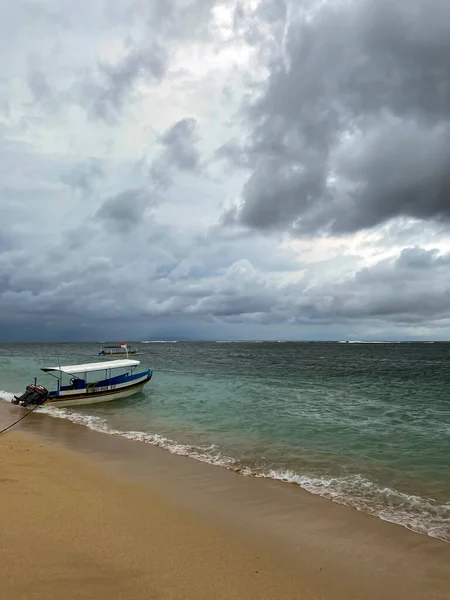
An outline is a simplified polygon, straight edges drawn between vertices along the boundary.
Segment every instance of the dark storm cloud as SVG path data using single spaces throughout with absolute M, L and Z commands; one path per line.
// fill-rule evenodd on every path
M 245 337 L 246 327 L 278 327 L 271 334 L 278 338 L 315 336 L 313 328 L 329 325 L 328 338 L 340 327 L 361 328 L 373 326 L 397 332 L 397 337 L 405 337 L 401 332 L 411 327 L 438 327 L 441 321 L 450 317 L 450 255 L 420 248 L 408 248 L 396 256 L 342 277 L 335 277 L 336 264 L 310 264 L 302 277 L 291 282 L 275 281 L 262 269 L 255 268 L 250 261 L 235 258 L 246 248 L 237 242 L 234 258 L 230 253 L 228 263 L 205 248 L 195 256 L 173 236 L 161 234 L 160 239 L 153 237 L 146 248 L 142 241 L 145 228 L 137 228 L 140 216 L 132 211 L 129 225 L 134 237 L 124 236 L 117 226 L 130 211 L 130 200 L 141 193 L 129 191 L 105 203 L 100 212 L 107 228 L 83 232 L 82 243 L 70 261 L 64 261 L 63 244 L 60 255 L 57 247 L 36 254 L 12 249 L 0 256 L 0 331 L 6 331 L 3 315 L 9 323 L 51 323 L 53 332 L 72 328 L 78 330 L 82 323 L 87 323 L 92 331 L 97 327 L 118 324 L 131 327 L 161 319 L 177 320 L 179 327 L 195 318 L 198 338 L 206 323 L 240 323 L 235 335 Z M 302 325 L 302 329 L 296 332 L 285 328 Z M 196 265 L 203 265 L 202 274 L 197 272 Z M 165 262 L 169 268 L 160 271 Z
M 258 314 L 264 314 L 269 313 L 274 302 L 274 298 L 268 297 L 262 297 L 237 294 L 233 296 L 213 296 L 203 299 L 199 302 L 188 309 L 186 314 L 195 314 L 204 316 L 209 315 L 216 317 L 231 317 L 238 316 L 244 319 L 247 315 Z
M 447 268 L 450 264 L 450 255 L 439 255 L 439 252 L 435 249 L 427 250 L 417 247 L 412 248 L 407 248 L 402 251 L 396 263 L 397 267 L 404 268 L 419 269 L 438 268 L 443 267 Z
M 198 135 L 196 129 L 196 120 L 192 118 L 184 118 L 177 122 L 164 132 L 158 140 L 162 148 L 160 156 L 153 161 L 150 171 L 151 178 L 159 185 L 167 185 L 170 183 L 174 170 L 189 172 L 194 172 L 199 168 L 200 156 L 196 144 L 198 140 Z
M 234 21 L 228 17 L 234 2 L 206 0 L 80 0 L 76 11 L 72 0 L 20 3 L 9 0 L 0 7 L 0 46 L 6 59 L 0 65 L 0 101 L 4 118 L 0 127 L 0 339 L 140 337 L 151 339 L 153 331 L 199 338 L 208 329 L 210 337 L 334 338 L 341 331 L 388 330 L 391 337 L 408 337 L 416 327 L 448 337 L 450 318 L 450 257 L 441 250 L 449 247 L 447 189 L 449 182 L 450 112 L 448 55 L 450 32 L 448 5 L 432 0 L 426 6 L 417 0 L 339 1 L 273 0 L 237 1 Z M 379 225 L 378 230 L 339 241 L 319 238 L 316 232 L 341 234 Z M 217 224 L 222 209 L 234 201 L 247 174 L 242 203 Z M 313 236 L 311 243 L 293 242 L 284 232 Z M 208 159 L 214 147 L 219 166 Z M 223 222 L 254 227 L 224 227 Z M 262 237 L 261 229 L 279 231 Z M 255 56 L 262 68 L 253 70 Z
M 244 167 L 251 166 L 251 174 L 244 188 L 242 205 L 226 219 L 259 229 L 279 229 L 301 234 L 324 232 L 339 234 L 370 228 L 400 216 L 445 222 L 450 220 L 450 5 L 446 0 L 362 0 L 358 2 L 288 2 L 286 12 L 277 0 L 265 0 L 254 14 L 237 13 L 239 26 L 258 33 L 258 43 L 263 45 L 264 26 L 271 26 L 270 56 L 260 55 L 270 72 L 262 94 L 246 108 L 253 129 L 245 148 Z
M 97 211 L 95 217 L 100 219 L 107 227 L 111 226 L 116 229 L 123 232 L 130 232 L 142 222 L 146 210 L 153 199 L 150 193 L 144 189 L 131 189 L 122 192 L 106 200 Z

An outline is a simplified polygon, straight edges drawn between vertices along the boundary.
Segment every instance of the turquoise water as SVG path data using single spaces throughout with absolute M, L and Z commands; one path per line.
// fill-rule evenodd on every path
M 170 451 L 258 477 L 270 477 L 297 484 L 305 489 L 423 533 L 450 541 L 450 344 L 230 343 L 180 343 L 137 344 L 142 364 L 154 368 L 154 378 L 143 392 L 128 399 L 72 410 L 42 409 L 54 416 L 71 419 L 93 429 L 158 445 Z M 62 364 L 95 361 L 100 344 L 61 344 L 52 346 L 30 345 L 1 345 L 0 353 L 0 397 L 11 399 L 10 393 L 20 393 L 44 364 L 54 363 L 57 353 Z M 43 374 L 40 383 L 50 385 L 52 379 Z

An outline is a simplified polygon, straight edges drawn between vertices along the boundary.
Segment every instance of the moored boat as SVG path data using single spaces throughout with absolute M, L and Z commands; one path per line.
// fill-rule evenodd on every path
M 15 396 L 13 403 L 23 406 L 39 405 L 43 404 L 56 407 L 66 407 L 83 405 L 114 400 L 130 396 L 140 391 L 152 379 L 152 371 L 148 369 L 143 371 L 136 372 L 141 361 L 124 359 L 106 362 L 102 362 L 42 368 L 43 372 L 53 376 L 57 381 L 56 390 L 50 391 L 45 387 L 37 384 L 36 377 L 34 384 L 28 386 L 23 396 Z
M 137 350 L 129 346 L 125 342 L 121 342 L 123 343 L 112 345 L 105 345 L 99 353 L 98 355 L 103 357 L 118 356 L 124 356 L 133 355 L 137 354 Z

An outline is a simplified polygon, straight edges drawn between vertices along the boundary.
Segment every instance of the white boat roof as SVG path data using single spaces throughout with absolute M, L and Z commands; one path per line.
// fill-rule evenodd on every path
M 118 360 L 81 364 L 42 368 L 43 372 L 56 371 L 69 374 L 73 374 L 97 371 L 104 371 L 108 369 L 125 368 L 136 366 L 140 364 L 141 361 L 125 359 Z

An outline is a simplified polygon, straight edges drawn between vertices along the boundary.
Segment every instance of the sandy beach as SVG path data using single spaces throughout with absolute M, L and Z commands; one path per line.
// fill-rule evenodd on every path
M 261 556 L 231 537 L 217 532 L 163 501 L 160 495 L 135 484 L 127 484 L 105 476 L 68 451 L 46 446 L 15 434 L 2 437 L 0 444 L 0 487 L 2 516 L 0 558 L 1 597 L 13 600 L 37 598 L 168 598 L 299 598 L 294 577 L 290 577 L 268 561 L 263 552 Z
M 300 491 L 293 486 L 251 479 L 128 440 L 119 440 L 44 416 L 34 415 L 26 427 L 0 437 L 0 490 L 2 517 L 0 555 L 1 598 L 13 600 L 43 598 L 156 598 L 323 599 L 447 599 L 450 582 L 450 545 L 406 530 Z M 77 444 L 85 449 L 83 453 L 75 451 Z M 49 442 L 50 431 L 58 443 Z

